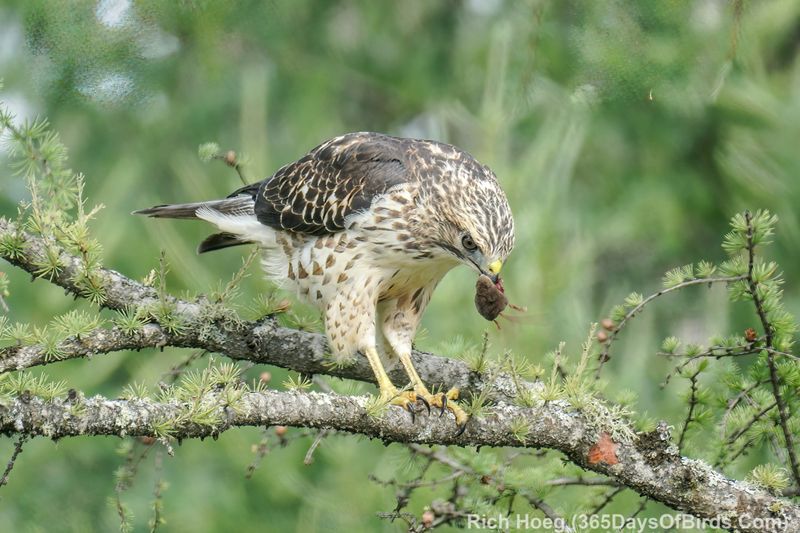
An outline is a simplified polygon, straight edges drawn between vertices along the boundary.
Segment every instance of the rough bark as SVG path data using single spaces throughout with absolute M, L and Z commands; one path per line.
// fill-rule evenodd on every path
M 216 435 L 233 427 L 280 425 L 320 428 L 360 434 L 390 442 L 474 446 L 521 446 L 559 450 L 576 465 L 607 475 L 622 486 L 700 518 L 715 519 L 743 531 L 800 531 L 800 506 L 742 482 L 730 480 L 705 463 L 680 456 L 665 430 L 640 435 L 630 442 L 617 443 L 617 464 L 589 463 L 589 450 L 598 442 L 600 429 L 596 421 L 561 400 L 526 408 L 508 403 L 518 396 L 516 388 L 536 389 L 538 384 L 518 381 L 505 374 L 492 376 L 491 383 L 468 368 L 463 362 L 418 352 L 412 357 L 424 381 L 445 387 L 457 386 L 468 394 L 486 390 L 496 403 L 470 422 L 460 437 L 451 418 L 419 415 L 414 423 L 405 411 L 393 406 L 377 417 L 367 415 L 366 398 L 309 392 L 246 392 L 231 406 L 224 405 L 224 393 L 208 393 L 190 403 L 82 398 L 80 394 L 50 401 L 24 394 L 0 406 L 0 433 L 38 435 L 54 438 L 83 435 L 159 436 L 168 420 L 168 436 L 180 439 Z M 363 357 L 346 367 L 331 366 L 325 355 L 324 336 L 280 327 L 271 317 L 257 322 L 241 321 L 230 312 L 206 301 L 190 302 L 169 297 L 186 326 L 179 333 L 170 333 L 154 322 L 131 334 L 116 327 L 99 328 L 91 333 L 63 341 L 60 346 L 62 358 L 69 359 L 123 350 L 167 346 L 199 348 L 255 363 L 275 365 L 310 374 L 320 374 L 372 382 L 373 376 Z M 120 309 L 148 305 L 159 300 L 156 291 L 109 269 L 100 272 L 106 292 L 105 307 Z M 48 363 L 40 346 L 7 347 L 0 352 L 0 373 Z M 23 255 L 4 259 L 34 274 L 45 253 L 45 243 L 37 236 L 25 233 Z M 50 281 L 79 296 L 81 290 L 74 282 L 82 267 L 79 259 L 62 251 L 62 269 Z M 193 422 L 192 409 L 199 404 L 217 410 L 213 425 Z M 19 232 L 8 220 L 0 219 L 0 235 Z M 529 428 L 523 442 L 513 435 L 523 419 Z M 399 384 L 407 380 L 399 368 L 390 375 Z M 779 519 L 759 524 L 754 519 Z

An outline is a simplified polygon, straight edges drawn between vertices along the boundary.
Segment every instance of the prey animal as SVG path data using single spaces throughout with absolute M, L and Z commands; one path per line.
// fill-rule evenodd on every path
M 234 191 L 225 199 L 159 206 L 134 212 L 153 217 L 200 219 L 215 225 L 219 231 L 205 239 L 198 247 L 200 253 L 243 244 L 254 244 L 263 250 L 262 264 L 268 278 L 319 308 L 323 316 L 329 349 L 335 360 L 344 361 L 361 354 L 368 359 L 384 401 L 407 408 L 413 415 L 416 402 L 452 412 L 461 431 L 468 416 L 454 401 L 458 396 L 457 388 L 432 395 L 411 363 L 412 344 L 422 316 L 438 283 L 449 270 L 462 263 L 499 286 L 499 271 L 514 245 L 514 223 L 508 201 L 493 172 L 461 149 L 439 142 L 396 137 L 361 131 L 337 137 L 320 144 L 298 160 L 279 168 L 272 176 Z M 401 391 L 389 380 L 385 367 L 401 362 L 412 387 Z

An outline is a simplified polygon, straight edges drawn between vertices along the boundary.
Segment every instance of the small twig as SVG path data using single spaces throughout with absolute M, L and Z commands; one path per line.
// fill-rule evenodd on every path
M 701 372 L 699 368 L 689 377 L 691 384 L 691 388 L 689 404 L 689 409 L 681 430 L 678 442 L 677 444 L 679 452 L 682 452 L 684 440 L 689 426 L 694 419 L 694 412 L 698 402 L 698 377 Z
M 252 249 L 250 253 L 245 258 L 242 263 L 242 265 L 231 278 L 223 290 L 218 297 L 218 303 L 222 303 L 233 295 L 241 282 L 248 276 L 248 272 L 254 261 L 257 258 L 261 255 L 261 251 L 257 247 Z
M 794 448 L 793 437 L 789 427 L 789 415 L 787 407 L 780 390 L 780 380 L 774 358 L 774 354 L 770 351 L 773 347 L 773 327 L 769 321 L 761 298 L 758 293 L 757 287 L 758 283 L 753 275 L 755 254 L 754 231 L 752 220 L 752 215 L 749 211 L 745 211 L 745 218 L 747 225 L 747 236 L 748 270 L 747 276 L 748 290 L 751 296 L 764 330 L 765 340 L 765 345 L 768 351 L 767 358 L 773 394 L 778 408 L 780 425 L 783 433 L 792 474 L 796 484 L 800 487 L 800 468 Z
M 727 402 L 726 409 L 721 421 L 721 436 L 724 436 L 727 425 L 727 420 L 734 408 L 740 403 L 743 398 L 748 397 L 751 392 L 760 386 L 766 384 L 769 380 L 761 380 L 749 386 L 740 392 L 733 398 Z
M 589 514 L 592 515 L 597 514 L 603 509 L 610 503 L 611 503 L 616 496 L 626 489 L 626 487 L 621 486 L 607 493 L 603 501 L 592 510 Z
M 675 367 L 669 372 L 660 386 L 662 389 L 666 387 L 674 376 L 679 373 L 685 368 L 693 362 L 699 359 L 708 358 L 720 359 L 730 357 L 740 357 L 748 355 L 752 355 L 763 351 L 763 348 L 753 347 L 746 348 L 742 346 L 742 350 L 738 351 L 736 347 L 721 353 L 717 350 L 723 350 L 727 349 L 719 346 L 712 346 L 705 351 L 691 356 L 687 354 L 676 354 L 665 352 L 657 352 L 657 355 L 671 357 L 684 357 L 688 358 Z
M 306 453 L 304 459 L 304 464 L 309 465 L 313 463 L 313 455 L 315 451 L 325 437 L 329 434 L 329 430 L 323 429 L 318 432 L 309 448 Z
M 600 477 L 586 478 L 579 476 L 574 478 L 557 478 L 549 480 L 545 483 L 549 486 L 615 486 L 619 486 L 619 482 L 613 479 Z
M 429 480 L 424 480 L 419 478 L 404 482 L 399 481 L 392 479 L 386 480 L 382 480 L 373 475 L 368 476 L 370 480 L 383 486 L 394 486 L 414 489 L 424 487 L 433 487 L 441 485 L 457 479 L 463 476 L 465 472 L 458 470 L 452 471 L 452 473 L 440 478 Z
M 14 450 L 10 459 L 3 474 L 0 478 L 0 488 L 8 483 L 8 479 L 11 471 L 15 465 L 16 460 L 23 450 L 23 446 L 26 441 L 28 437 L 26 435 L 22 435 L 16 440 Z
M 127 490 L 131 486 L 136 475 L 140 464 L 147 455 L 152 446 L 149 445 L 144 447 L 143 451 L 137 456 L 135 453 L 135 444 L 128 454 L 119 479 L 115 486 L 115 504 L 120 522 L 120 527 L 123 531 L 128 525 L 130 518 L 122 501 L 122 493 Z
M 625 522 L 627 525 L 631 520 L 636 518 L 640 513 L 644 511 L 651 499 L 644 497 L 646 498 L 642 498 L 637 508 L 628 518 Z M 620 528 L 617 530 L 621 532 L 625 529 Z
M 575 530 L 569 526 L 566 520 L 552 509 L 543 499 L 530 495 L 525 495 L 527 501 L 534 507 L 540 511 L 555 524 L 560 525 L 559 531 L 572 532 Z
M 175 383 L 192 362 L 204 356 L 208 353 L 206 350 L 194 350 L 182 361 L 170 368 L 168 372 L 162 375 L 161 379 L 162 381 L 169 379 L 171 383 Z
M 746 279 L 745 275 L 740 276 L 720 277 L 692 278 L 681 283 L 661 290 L 649 296 L 629 311 L 611 331 L 603 345 L 603 349 L 599 355 L 599 362 L 595 376 L 598 380 L 603 366 L 610 358 L 610 350 L 611 346 L 627 323 L 645 307 L 654 300 L 659 297 L 683 288 L 695 285 L 721 283 L 730 283 Z
M 247 186 L 250 182 L 244 173 L 243 164 L 239 161 L 237 153 L 233 150 L 229 150 L 223 154 L 214 154 L 213 159 L 221 160 L 227 165 L 235 170 L 243 184 Z
M 304 458 L 304 465 L 310 465 L 313 461 L 313 454 L 324 438 L 330 434 L 330 431 L 326 429 L 318 430 L 316 435 Z M 319 389 L 326 393 L 333 393 L 333 390 L 323 378 L 317 375 L 313 375 L 310 380 L 319 387 Z
M 269 451 L 269 430 L 264 430 L 260 441 L 255 450 L 256 456 L 247 468 L 245 478 L 247 479 L 251 479 L 256 470 L 260 465 L 263 459 Z
M 433 450 L 414 444 L 408 446 L 413 452 L 424 456 L 450 467 L 457 472 L 475 476 L 480 474 L 470 467 L 461 463 L 442 451 Z M 542 499 L 528 494 L 527 494 L 523 495 L 530 504 L 556 523 L 564 525 L 564 531 L 574 531 L 567 524 L 566 520 L 557 513 Z M 498 481 L 491 477 L 484 477 L 486 482 L 498 487 Z M 495 499 L 495 504 L 502 496 L 502 491 L 498 489 L 498 495 Z M 514 492 L 511 498 L 518 493 Z M 502 471 L 499 473 L 502 478 Z M 508 504 L 513 505 L 513 501 Z
M 163 467 L 163 452 L 157 449 L 154 460 L 154 468 L 155 478 L 153 494 L 154 495 L 153 508 L 153 517 L 150 526 L 150 533 L 156 533 L 160 525 L 164 524 L 164 520 L 161 514 L 163 506 L 162 495 L 164 484 L 162 477 Z
M 754 415 L 749 421 L 727 439 L 726 443 L 729 445 L 733 444 L 737 440 L 744 434 L 758 421 L 774 408 L 777 406 L 777 402 L 773 402 Z

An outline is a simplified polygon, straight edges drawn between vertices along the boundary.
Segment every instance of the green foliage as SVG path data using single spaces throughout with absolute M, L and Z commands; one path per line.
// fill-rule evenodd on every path
M 681 267 L 678 267 L 669 271 L 664 275 L 663 282 L 663 286 L 666 288 L 673 288 L 687 281 L 694 279 L 694 265 L 688 264 Z
M 519 443 L 524 444 L 529 436 L 531 429 L 526 419 L 522 418 L 517 418 L 512 421 L 510 425 L 510 430 L 512 435 Z
M 21 234 L 17 233 L 7 233 L 0 236 L 0 255 L 8 258 L 12 260 L 16 260 L 22 258 L 25 252 L 24 247 L 24 240 Z
M 91 315 L 85 312 L 76 310 L 72 310 L 53 319 L 52 324 L 53 328 L 65 337 L 75 337 L 79 339 L 82 335 L 86 335 L 103 324 L 102 318 L 96 315 Z
M 21 228 L 50 235 L 54 242 L 86 257 L 75 281 L 96 304 L 104 299 L 103 283 L 93 272 L 102 255 L 110 267 L 140 277 L 149 271 L 158 247 L 168 250 L 170 291 L 218 295 L 242 256 L 239 248 L 196 257 L 193 248 L 206 229 L 200 225 L 141 220 L 126 213 L 156 203 L 221 197 L 240 185 L 236 176 L 222 165 L 201 167 L 194 157 L 198 140 L 215 139 L 251 154 L 253 176 L 266 176 L 331 135 L 364 129 L 437 138 L 463 147 L 494 169 L 509 197 L 517 221 L 517 246 L 503 268 L 508 298 L 531 309 L 521 322 L 490 331 L 494 354 L 509 351 L 544 367 L 545 398 L 564 399 L 563 378 L 541 354 L 564 338 L 573 347 L 603 302 L 620 300 L 634 288 L 652 287 L 655 271 L 704 257 L 718 266 L 694 263 L 695 278 L 747 275 L 740 218 L 727 261 L 715 256 L 722 216 L 747 207 L 765 206 L 782 218 L 774 248 L 762 246 L 775 237 L 758 228 L 754 235 L 759 255 L 766 249 L 779 268 L 773 273 L 757 254 L 758 289 L 781 343 L 791 354 L 789 310 L 798 309 L 800 224 L 795 214 L 800 198 L 799 95 L 793 49 L 798 2 L 622 2 L 606 3 L 480 2 L 324 3 L 301 0 L 290 3 L 130 3 L 118 26 L 104 23 L 102 3 L 13 2 L 2 7 L 6 88 L 0 97 L 12 102 L 21 119 L 0 105 L 5 173 L 0 172 L 0 214 L 13 217 L 22 198 Z M 265 466 L 241 493 L 242 447 L 261 438 L 243 431 L 212 446 L 176 448 L 180 461 L 215 465 L 213 487 L 227 496 L 200 518 L 194 504 L 207 496 L 208 468 L 169 469 L 174 488 L 166 505 L 170 522 L 189 529 L 224 530 L 235 516 L 244 523 L 266 523 L 280 530 L 312 529 L 320 523 L 335 531 L 359 530 L 399 487 L 378 490 L 364 479 L 375 470 L 402 482 L 381 445 L 352 439 L 323 445 L 325 476 L 317 476 L 302 464 L 303 446 L 271 443 Z M 731 298 L 743 304 L 730 305 L 704 283 L 648 307 L 635 332 L 623 331 L 601 376 L 612 399 L 618 388 L 637 391 L 653 417 L 679 427 L 686 413 L 687 378 L 676 379 L 663 394 L 652 378 L 685 361 L 684 345 L 677 345 L 671 359 L 647 353 L 672 333 L 699 346 L 702 330 L 724 333 L 701 344 L 716 355 L 746 347 L 745 329 L 754 328 L 762 345 L 766 332 L 755 314 L 746 282 L 728 283 Z M 115 460 L 104 442 L 62 440 L 55 455 L 50 448 L 26 447 L 27 461 L 49 465 L 47 485 L 39 482 L 37 469 L 15 469 L 11 483 L 27 488 L 3 496 L 16 512 L 0 516 L 0 530 L 21 531 L 56 523 L 75 528 L 145 530 L 152 484 L 134 483 L 129 504 L 103 508 L 110 474 L 101 468 L 76 474 L 83 453 L 99 466 Z M 737 461 L 719 463 L 728 475 L 742 479 L 756 462 L 776 461 L 772 442 L 782 442 L 774 409 L 729 447 L 708 437 L 726 428 L 729 437 L 774 400 L 768 383 L 756 386 L 726 419 L 727 402 L 770 376 L 762 352 L 711 359 L 702 379 L 717 427 L 689 432 L 686 454 L 705 458 L 757 438 Z M 509 467 L 503 451 L 469 449 L 456 457 L 499 483 L 509 473 L 506 491 L 463 475 L 458 490 L 433 485 L 412 496 L 406 510 L 418 517 L 426 504 L 468 491 L 458 504 L 479 513 L 536 512 L 524 506 L 524 495 L 536 493 L 565 515 L 604 500 L 606 488 L 567 488 L 540 494 L 543 480 L 577 473 L 551 454 L 523 456 Z M 427 351 L 461 335 L 465 345 L 478 346 L 486 324 L 472 306 L 474 275 L 462 268 L 444 278 L 424 319 L 430 338 L 416 340 Z M 121 391 L 132 380 L 154 386 L 175 363 L 175 350 L 114 355 L 99 366 L 50 365 L 46 374 L 87 390 Z M 59 293 L 11 269 L 5 342 L 32 343 L 33 326 L 71 309 Z M 259 296 L 273 289 L 254 275 L 239 284 L 229 303 L 253 306 L 258 319 L 282 308 L 283 293 L 270 302 Z M 86 226 L 76 227 L 79 178 L 67 169 L 65 144 L 69 145 L 72 164 L 86 173 L 86 196 L 107 206 Z M 791 357 L 775 355 L 791 413 L 799 410 L 791 391 L 798 373 Z M 475 350 L 468 359 L 473 370 L 491 375 L 502 363 Z M 135 335 L 152 315 L 114 316 L 111 321 Z M 20 237 L 0 238 L 0 254 L 13 259 L 27 252 Z M 623 494 L 605 510 L 630 516 L 635 505 Z M 46 279 L 64 267 L 48 258 L 39 268 Z M 639 516 L 657 516 L 665 510 L 651 502 Z M 630 310 L 621 304 L 611 315 L 618 324 Z M 292 482 L 311 477 L 302 498 Z M 784 268 L 787 284 L 766 289 Z M 55 129 L 42 120 L 24 120 L 33 111 L 49 118 Z M 568 374 L 575 363 L 562 356 L 559 362 Z M 40 501 L 64 502 L 49 511 Z M 205 147 L 206 159 L 220 151 Z M 443 466 L 430 475 L 448 476 Z
M 126 385 L 125 386 L 120 397 L 127 400 L 142 400 L 148 398 L 148 387 L 145 383 L 139 382 L 133 382 Z
M 484 389 L 477 394 L 471 396 L 468 401 L 463 407 L 464 411 L 472 418 L 481 418 L 485 413 L 486 408 L 488 407 L 489 395 L 488 391 Z M 531 406 L 533 402 L 531 400 L 531 405 L 526 406 Z M 525 398 L 528 398 L 527 394 Z
M 284 388 L 288 390 L 296 390 L 301 391 L 310 389 L 313 383 L 308 377 L 300 374 L 298 374 L 297 377 L 289 376 L 287 378 L 283 383 Z
M 3 375 L 3 379 L 0 382 L 0 394 L 8 394 L 16 396 L 20 396 L 24 393 L 47 400 L 52 400 L 57 397 L 63 396 L 67 390 L 67 382 L 63 380 L 57 381 L 49 379 L 46 375 L 42 374 L 37 376 L 29 372 L 22 371 L 11 375 Z
M 778 493 L 790 485 L 790 479 L 785 468 L 782 468 L 770 463 L 766 463 L 755 467 L 748 477 L 748 480 L 755 485 Z
M 368 398 L 365 405 L 365 411 L 368 416 L 373 419 L 381 418 L 388 408 L 388 402 L 379 396 L 375 395 Z
M 669 354 L 673 354 L 677 350 L 680 345 L 680 340 L 674 336 L 670 336 L 665 339 L 662 344 L 662 351 Z
M 115 326 L 119 328 L 127 335 L 132 335 L 140 330 L 147 322 L 146 314 L 142 308 L 137 308 L 133 309 L 127 308 L 119 311 L 117 313 L 112 320 Z
M 212 160 L 220 151 L 219 145 L 213 142 L 209 142 L 200 145 L 198 149 L 198 155 L 200 159 L 204 162 L 208 162 Z
M 751 448 L 779 442 L 792 462 L 797 462 L 795 444 L 800 424 L 790 413 L 800 407 L 800 402 L 793 392 L 800 383 L 800 358 L 790 353 L 798 326 L 796 319 L 785 307 L 782 276 L 778 264 L 759 255 L 774 236 L 777 218 L 768 211 L 760 210 L 753 214 L 747 211 L 732 217 L 730 224 L 732 230 L 723 237 L 723 247 L 730 257 L 718 268 L 725 279 L 712 278 L 714 271 L 711 261 L 700 261 L 696 270 L 690 265 L 672 270 L 665 275 L 664 284 L 666 288 L 682 288 L 684 283 L 707 278 L 709 283 L 726 282 L 731 303 L 743 301 L 751 306 L 752 320 L 761 328 L 747 327 L 744 334 L 711 335 L 706 345 L 690 342 L 682 345 L 677 337 L 669 336 L 662 343 L 661 354 L 682 360 L 667 376 L 665 386 L 674 374 L 686 379 L 689 385 L 682 397 L 688 406 L 679 437 L 679 446 L 702 447 L 703 441 L 711 451 L 716 448 L 716 464 L 727 466 Z M 764 486 L 779 485 L 780 473 L 765 465 L 750 476 Z M 714 359 L 723 361 L 722 378 L 713 390 L 703 384 L 701 374 L 720 372 L 711 364 Z M 706 438 L 715 425 L 720 427 L 720 440 Z M 628 296 L 625 303 L 626 309 L 631 303 L 643 301 L 641 297 Z M 800 472 L 792 466 L 793 483 L 800 483 Z M 744 380 L 744 370 L 749 368 L 752 377 Z M 685 439 L 690 430 L 696 439 Z M 781 402 L 787 407 L 782 410 L 777 407 Z M 648 302 L 664 293 L 656 293 Z

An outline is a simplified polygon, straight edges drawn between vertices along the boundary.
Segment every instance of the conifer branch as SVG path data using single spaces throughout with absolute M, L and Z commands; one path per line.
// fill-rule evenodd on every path
M 629 310 L 612 328 L 606 339 L 603 342 L 603 347 L 598 357 L 599 362 L 596 372 L 595 377 L 599 379 L 603 366 L 610 358 L 610 353 L 611 347 L 627 324 L 638 314 L 644 310 L 648 305 L 658 298 L 670 293 L 687 287 L 706 284 L 711 285 L 715 283 L 731 283 L 745 279 L 744 275 L 739 276 L 699 277 L 685 280 L 669 287 L 660 290 L 643 299 Z
M 591 422 L 564 401 L 555 401 L 528 409 L 501 403 L 485 410 L 483 416 L 472 421 L 463 435 L 457 436 L 457 429 L 450 419 L 421 415 L 415 423 L 402 409 L 389 409 L 378 418 L 367 414 L 367 398 L 311 392 L 243 392 L 234 403 L 229 403 L 230 394 L 211 391 L 189 403 L 172 400 L 161 402 L 146 399 L 112 400 L 100 397 L 86 398 L 78 397 L 56 398 L 46 401 L 38 397 L 22 395 L 0 408 L 0 432 L 7 434 L 40 435 L 56 439 L 72 436 L 107 435 L 184 439 L 214 436 L 234 427 L 281 425 L 325 429 L 361 434 L 384 441 L 469 446 L 523 446 L 514 433 L 514 421 L 524 420 L 530 428 L 524 446 L 557 449 L 579 466 L 605 475 L 641 494 L 700 517 L 730 517 L 735 525 L 738 517 L 783 518 L 790 524 L 800 524 L 800 506 L 743 483 L 728 479 L 701 462 L 683 458 L 658 435 L 646 434 L 631 443 L 620 443 L 616 453 L 620 461 L 612 467 L 602 462 L 591 464 L 587 457 L 598 436 Z
M 778 409 L 780 425 L 785 441 L 785 447 L 790 463 L 791 471 L 796 485 L 800 488 L 800 469 L 789 424 L 790 414 L 780 390 L 781 382 L 778 372 L 773 351 L 773 327 L 767 315 L 762 297 L 759 293 L 757 280 L 754 276 L 755 246 L 753 220 L 752 215 L 749 211 L 745 211 L 745 220 L 748 228 L 746 233 L 748 262 L 747 278 L 748 290 L 755 306 L 764 331 L 765 338 L 764 342 L 767 353 L 767 361 L 769 369 L 772 390 Z
M 75 395 L 46 401 L 23 391 L 16 397 L 6 397 L 0 410 L 0 432 L 11 435 L 45 435 L 52 438 L 83 435 L 134 435 L 180 439 L 216 435 L 234 426 L 284 425 L 351 432 L 395 442 L 475 446 L 510 446 L 543 447 L 562 451 L 574 464 L 604 474 L 620 484 L 648 497 L 700 517 L 730 517 L 736 525 L 737 517 L 783 517 L 790 523 L 800 522 L 800 507 L 743 483 L 729 480 L 701 462 L 683 458 L 659 436 L 641 435 L 632 443 L 619 442 L 618 464 L 589 463 L 588 452 L 598 439 L 597 425 L 566 402 L 558 400 L 527 408 L 506 404 L 527 391 L 527 397 L 540 386 L 496 372 L 490 384 L 461 361 L 415 352 L 414 363 L 425 381 L 442 387 L 457 386 L 468 393 L 490 392 L 497 405 L 484 407 L 460 437 L 449 418 L 424 418 L 413 424 L 405 411 L 395 408 L 376 418 L 368 415 L 366 398 L 299 392 L 241 392 L 236 402 L 224 406 L 219 393 L 209 392 L 188 406 L 173 399 L 162 402 L 142 399 L 110 400 L 99 397 L 86 399 Z M 93 278 L 101 281 L 105 297 L 100 305 L 117 310 L 143 309 L 164 302 L 173 307 L 181 327 L 167 328 L 150 315 L 149 322 L 127 333 L 122 327 L 97 328 L 79 337 L 62 340 L 58 350 L 61 357 L 72 358 L 127 349 L 161 346 L 189 347 L 220 353 L 229 357 L 293 369 L 306 375 L 321 374 L 372 382 L 373 376 L 366 362 L 359 360 L 346 367 L 331 366 L 326 356 L 323 336 L 281 327 L 270 317 L 254 322 L 241 320 L 231 310 L 205 300 L 187 301 L 168 296 L 111 270 L 97 267 Z M 81 289 L 74 280 L 84 268 L 81 259 L 41 237 L 23 231 L 7 220 L 0 218 L 0 239 L 8 235 L 20 239 L 22 249 L 13 254 L 0 253 L 6 260 L 35 275 L 45 253 L 56 251 L 60 267 L 46 279 L 81 297 Z M 35 345 L 5 348 L 2 369 L 7 370 L 52 362 Z M 391 376 L 399 383 L 404 379 L 400 370 Z M 198 415 L 197 405 L 209 407 Z M 691 480 L 693 490 L 686 490 L 687 480 Z M 520 440 L 520 425 L 526 426 Z

